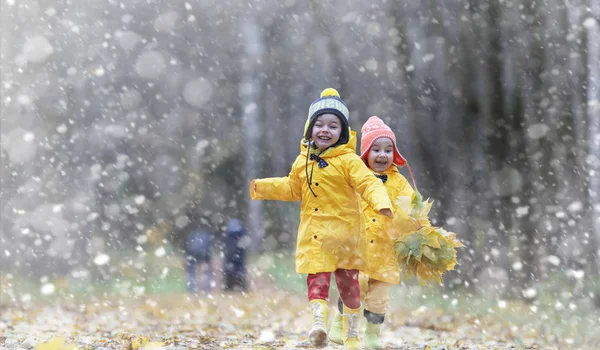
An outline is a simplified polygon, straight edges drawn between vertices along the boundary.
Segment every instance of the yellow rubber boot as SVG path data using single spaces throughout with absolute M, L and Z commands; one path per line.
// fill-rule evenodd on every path
M 329 333 L 329 340 L 335 343 L 342 345 L 344 340 L 343 337 L 343 325 L 342 314 L 336 313 L 333 320 Z
M 367 322 L 364 340 L 366 345 L 368 349 L 382 349 L 383 347 L 380 337 L 381 324 L 375 324 Z
M 343 345 L 343 322 L 342 318 L 343 310 L 343 303 L 341 299 L 338 299 L 337 308 L 338 311 L 334 317 L 331 327 L 329 331 L 329 340 L 339 345 Z
M 317 348 L 321 348 L 327 346 L 327 324 L 328 310 L 327 301 L 320 299 L 315 299 L 310 301 L 311 312 L 312 320 L 312 325 L 311 329 L 309 333 L 309 339 L 312 345 Z
M 355 309 L 351 309 L 344 305 L 342 319 L 344 340 L 343 344 L 345 349 L 361 349 L 361 344 L 360 340 L 358 336 L 358 326 L 359 320 L 360 308 Z

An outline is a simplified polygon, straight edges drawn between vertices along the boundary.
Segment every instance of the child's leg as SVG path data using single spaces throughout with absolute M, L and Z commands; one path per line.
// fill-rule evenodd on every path
M 308 298 L 310 302 L 312 321 L 312 326 L 309 334 L 309 338 L 313 346 L 318 348 L 323 347 L 327 344 L 327 304 L 331 275 L 331 273 L 325 272 L 326 273 L 309 274 L 307 278 L 308 294 Z
M 368 282 L 368 287 L 364 296 L 365 306 L 364 315 L 367 320 L 367 325 L 364 340 L 368 348 L 377 349 L 384 348 L 380 338 L 381 325 L 384 321 L 386 307 L 389 301 L 389 295 L 388 291 L 391 284 L 379 281 L 370 278 Z
M 360 288 L 358 279 L 359 275 L 359 270 L 345 270 L 339 269 L 335 271 L 336 283 L 338 287 L 339 293 L 343 303 L 342 326 L 343 344 L 346 349 L 359 349 L 361 346 L 358 336 L 358 318 L 360 310 Z
M 352 309 L 358 309 L 360 306 L 360 288 L 358 278 L 359 274 L 359 270 L 349 270 L 339 269 L 335 271 L 335 276 L 336 282 L 341 299 L 344 305 Z
M 367 291 L 364 295 L 365 307 L 365 315 L 369 321 L 370 316 L 371 318 L 370 323 L 383 323 L 383 318 L 385 314 L 385 310 L 390 300 L 388 291 L 392 284 L 372 279 L 369 279 Z M 369 316 L 366 315 L 373 315 Z
M 322 272 L 324 273 L 310 274 L 307 277 L 308 297 L 309 301 L 319 299 L 327 301 L 330 287 L 331 273 L 327 272 Z
M 339 344 L 343 344 L 343 337 L 344 339 L 343 330 L 343 323 L 342 314 L 344 313 L 343 308 L 343 303 L 341 298 L 338 298 L 337 306 L 339 313 L 335 314 L 330 330 L 329 335 L 329 339 L 333 342 Z M 368 283 L 369 277 L 363 273 L 359 273 L 360 296 L 360 300 L 363 301 L 366 293 L 368 289 Z

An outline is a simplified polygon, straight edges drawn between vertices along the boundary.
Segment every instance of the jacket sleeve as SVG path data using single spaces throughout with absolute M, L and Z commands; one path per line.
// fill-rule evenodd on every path
M 297 201 L 301 200 L 301 182 L 298 176 L 298 168 L 295 161 L 288 176 L 284 177 L 278 177 L 259 179 L 253 179 L 250 184 L 250 195 L 252 200 L 268 200 L 291 201 Z
M 373 209 L 378 213 L 382 209 L 386 208 L 391 209 L 393 208 L 386 189 L 381 180 L 374 176 L 364 163 L 358 156 L 355 155 L 346 161 L 347 174 L 349 183 L 369 205 Z

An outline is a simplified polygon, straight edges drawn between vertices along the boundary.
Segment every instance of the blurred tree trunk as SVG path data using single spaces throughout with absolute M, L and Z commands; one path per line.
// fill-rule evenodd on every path
M 240 64 L 242 75 L 240 89 L 240 100 L 243 113 L 242 124 L 246 141 L 245 171 L 246 185 L 253 179 L 258 176 L 258 169 L 263 152 L 260 147 L 261 133 L 263 129 L 259 123 L 259 109 L 260 93 L 262 85 L 262 72 L 261 61 L 263 53 L 263 41 L 257 21 L 253 14 L 249 14 L 242 24 L 241 31 L 244 37 L 244 52 Z M 244 191 L 247 202 L 247 221 L 252 239 L 251 251 L 259 249 L 264 233 L 262 225 L 262 202 L 250 200 L 248 196 L 249 191 Z
M 519 62 L 524 62 L 521 67 L 521 73 L 523 77 L 520 96 L 523 103 L 523 122 L 528 134 L 525 140 L 525 155 L 522 165 L 526 172 L 525 188 L 522 202 L 528 212 L 523 216 L 518 229 L 521 255 L 521 260 L 523 268 L 520 281 L 523 288 L 529 288 L 538 275 L 538 257 L 540 241 L 547 242 L 546 228 L 541 225 L 544 218 L 546 207 L 551 200 L 553 190 L 546 185 L 554 182 L 553 170 L 549 168 L 550 161 L 549 156 L 550 152 L 543 151 L 552 147 L 550 138 L 547 134 L 539 131 L 548 128 L 544 122 L 547 112 L 542 105 L 543 83 L 541 79 L 545 60 L 541 39 L 544 35 L 543 28 L 540 24 L 544 22 L 544 12 L 539 4 L 531 3 L 525 3 L 524 8 L 519 42 L 523 45 L 522 55 Z
M 448 80 L 444 93 L 447 97 L 448 122 L 445 126 L 445 132 L 448 136 L 448 144 L 444 146 L 447 152 L 445 156 L 450 175 L 445 179 L 449 186 L 446 198 L 442 205 L 448 219 L 440 224 L 457 233 L 457 237 L 467 246 L 458 252 L 461 263 L 457 268 L 457 272 L 448 274 L 445 279 L 445 287 L 452 288 L 461 285 L 471 288 L 483 262 L 483 250 L 478 244 L 475 229 L 484 216 L 481 211 L 481 203 L 487 203 L 472 194 L 479 192 L 472 187 L 480 184 L 481 167 L 484 163 L 480 144 L 484 141 L 477 125 L 487 122 L 481 115 L 473 92 L 476 87 L 475 81 L 480 78 L 479 69 L 473 69 L 480 65 L 480 60 L 471 53 L 476 47 L 472 27 L 465 25 L 472 22 L 458 20 L 462 18 L 470 18 L 469 8 L 460 4 L 441 2 L 439 11 L 435 10 L 435 22 L 439 22 L 441 26 L 436 30 L 444 36 L 445 46 L 445 57 Z
M 547 169 L 549 173 L 545 174 L 544 185 L 546 190 L 542 192 L 544 205 L 542 224 L 542 238 L 545 243 L 545 255 L 557 256 L 558 252 L 561 233 L 568 229 L 564 223 L 568 220 L 558 218 L 571 200 L 570 196 L 560 193 L 568 182 L 561 178 L 565 175 L 563 171 L 564 145 L 568 142 L 571 130 L 568 120 L 571 116 L 566 116 L 564 101 L 560 97 L 565 95 L 564 91 L 563 76 L 558 73 L 566 71 L 567 53 L 565 49 L 567 45 L 566 41 L 567 31 L 564 0 L 549 0 L 544 9 L 546 15 L 542 23 L 545 36 L 545 45 L 543 45 L 543 61 L 541 79 L 542 83 L 541 92 L 541 106 L 542 114 L 538 116 L 538 123 L 533 130 L 548 130 L 547 134 L 540 139 L 543 147 L 547 147 Z
M 566 4 L 566 14 L 568 22 L 567 47 L 569 53 L 567 63 L 568 73 L 566 87 L 567 92 L 566 97 L 570 125 L 565 126 L 571 128 L 572 141 L 568 139 L 567 148 L 570 144 L 568 156 L 565 160 L 565 174 L 562 181 L 571 193 L 568 195 L 573 199 L 574 207 L 566 214 L 574 219 L 577 224 L 575 227 L 568 227 L 565 234 L 560 237 L 564 250 L 568 253 L 560 255 L 566 262 L 566 266 L 561 268 L 579 269 L 583 265 L 590 266 L 589 272 L 593 274 L 598 270 L 592 267 L 586 261 L 594 261 L 596 252 L 593 256 L 575 256 L 577 252 L 582 250 L 573 246 L 573 240 L 583 245 L 589 235 L 594 215 L 589 196 L 589 170 L 588 155 L 589 150 L 588 115 L 586 109 L 586 85 L 581 83 L 589 78 L 586 66 L 587 57 L 583 54 L 587 51 L 586 34 L 583 24 L 585 19 L 583 16 L 586 12 L 586 5 L 584 0 L 568 0 Z M 595 248 L 589 246 L 590 251 Z M 576 208 L 580 203 L 580 209 Z
M 501 97 L 503 112 L 503 120 L 499 122 L 506 133 L 505 146 L 508 150 L 502 166 L 506 172 L 502 174 L 507 177 L 504 181 L 505 191 L 502 202 L 504 217 L 505 234 L 509 240 L 506 245 L 509 275 L 508 295 L 519 296 L 520 286 L 513 282 L 518 282 L 520 254 L 518 250 L 527 250 L 531 247 L 515 245 L 514 241 L 520 242 L 523 238 L 522 231 L 526 226 L 518 213 L 519 207 L 523 206 L 523 193 L 527 187 L 523 180 L 527 171 L 527 161 L 523 156 L 524 145 L 526 141 L 522 124 L 523 116 L 523 101 L 519 94 L 519 54 L 518 37 L 523 31 L 518 24 L 520 13 L 516 5 L 511 6 L 506 5 L 497 7 L 501 17 L 500 23 L 501 33 L 500 43 L 501 53 L 498 63 L 501 67 L 499 78 L 500 84 L 497 88 L 501 91 Z
M 352 99 L 351 90 L 347 80 L 344 64 L 342 57 L 343 54 L 340 49 L 337 38 L 335 36 L 335 32 L 328 17 L 323 17 L 326 13 L 323 8 L 323 4 L 314 0 L 310 0 L 310 7 L 313 14 L 320 29 L 325 33 L 329 33 L 327 41 L 328 56 L 332 62 L 333 72 L 333 80 L 336 84 L 329 84 L 339 91 L 341 98 L 347 103 Z M 352 121 L 352 115 L 360 115 L 357 110 L 351 114 L 351 123 Z M 364 108 L 364 106 L 360 106 L 360 108 Z
M 482 90 L 489 88 L 484 82 L 483 60 L 482 53 L 478 46 L 479 41 L 477 37 L 478 30 L 473 30 L 473 26 L 477 26 L 480 24 L 472 18 L 472 8 L 468 6 L 461 6 L 455 18 L 466 18 L 458 22 L 460 36 L 458 46 L 458 61 L 462 62 L 460 80 L 458 84 L 460 94 L 455 98 L 465 101 L 461 126 L 463 130 L 463 140 L 462 144 L 465 160 L 463 171 L 468 172 L 464 174 L 465 178 L 464 183 L 470 187 L 462 204 L 470 215 L 464 217 L 469 223 L 468 227 L 462 232 L 457 232 L 458 236 L 467 247 L 458 251 L 458 259 L 462 262 L 457 268 L 462 278 L 464 286 L 470 289 L 474 287 L 474 281 L 484 265 L 483 253 L 487 245 L 487 239 L 484 243 L 476 234 L 476 230 L 482 230 L 482 226 L 477 224 L 489 220 L 488 199 L 476 194 L 486 193 L 488 191 L 477 191 L 477 188 L 487 181 L 488 173 L 484 156 L 482 149 L 485 139 L 484 131 L 490 115 L 486 113 L 487 105 L 479 95 Z
M 436 26 L 431 23 L 437 20 L 431 19 L 430 3 L 403 1 L 400 6 L 401 20 L 405 24 L 398 29 L 404 33 L 406 44 L 406 87 L 412 111 L 411 120 L 414 142 L 410 145 L 416 156 L 421 159 L 421 169 L 417 169 L 421 189 L 427 189 L 424 194 L 436 198 L 440 204 L 445 199 L 445 179 L 441 178 L 444 170 L 443 150 L 447 144 L 442 128 L 446 121 L 441 121 L 444 98 L 441 94 L 442 87 L 438 84 L 445 84 L 445 78 L 440 76 L 444 71 L 436 61 L 436 55 L 443 45 L 443 37 Z M 432 217 L 438 209 L 437 204 L 432 211 Z M 446 217 L 443 211 L 440 216 L 442 221 Z M 429 30 L 438 30 L 430 35 Z M 394 22 L 400 22 L 397 17 Z
M 342 54 L 340 50 L 339 45 L 335 39 L 336 38 L 329 38 L 328 45 L 330 56 L 333 61 L 334 73 L 334 81 L 337 83 L 335 88 L 338 89 L 342 99 L 349 100 L 352 98 L 352 93 L 349 85 L 347 82 L 343 59 L 342 58 Z
M 558 128 L 555 142 L 552 150 L 553 156 L 552 165 L 557 177 L 555 198 L 557 207 L 561 209 L 564 215 L 561 219 L 555 215 L 552 219 L 557 228 L 552 235 L 548 252 L 548 256 L 555 258 L 561 257 L 561 251 L 565 245 L 565 236 L 577 231 L 583 227 L 582 214 L 585 210 L 583 206 L 584 190 L 582 172 L 584 166 L 581 145 L 583 139 L 581 139 L 582 125 L 578 125 L 584 118 L 582 106 L 583 86 L 574 80 L 585 72 L 584 65 L 581 61 L 582 35 L 581 26 L 574 24 L 580 21 L 578 12 L 581 5 L 571 1 L 559 1 L 552 14 L 553 19 L 548 18 L 546 25 L 551 36 L 551 41 L 547 50 L 554 50 L 556 54 L 547 54 L 546 71 L 552 73 L 547 76 L 547 86 L 545 90 L 551 94 L 551 100 L 556 111 L 557 122 L 552 124 Z M 550 264 L 550 260 L 546 260 L 544 272 L 550 274 L 565 268 L 558 263 Z M 559 72 L 569 72 L 566 74 L 556 74 Z
M 264 94 L 263 99 L 265 109 L 261 116 L 263 125 L 268 126 L 264 130 L 265 136 L 262 141 L 262 147 L 270 151 L 261 162 L 267 163 L 264 168 L 269 176 L 286 176 L 297 153 L 297 142 L 301 137 L 302 129 L 294 128 L 293 118 L 303 119 L 302 116 L 296 115 L 292 112 L 294 96 L 290 93 L 294 80 L 294 64 L 290 48 L 292 44 L 286 39 L 290 36 L 287 20 L 288 16 L 274 16 L 264 30 L 265 34 L 265 52 L 270 53 L 264 57 L 266 71 L 266 81 L 263 87 Z M 271 217 L 268 228 L 265 224 L 265 235 L 271 235 L 267 239 L 266 249 L 280 248 L 280 246 L 289 247 L 289 239 L 283 235 L 292 235 L 297 229 L 290 209 L 294 204 L 286 202 L 265 202 L 264 207 L 265 214 Z M 273 144 L 282 146 L 275 149 L 269 146 Z M 296 154 L 289 154 L 290 148 L 295 150 Z M 295 8 L 291 7 L 288 11 L 294 12 Z M 292 136 L 299 135 L 297 140 Z
M 491 266 L 502 270 L 510 276 L 510 260 L 507 252 L 510 252 L 510 232 L 512 228 L 511 195 L 518 189 L 511 178 L 512 170 L 507 161 L 511 153 L 511 129 L 507 119 L 511 118 L 510 112 L 511 105 L 506 103 L 511 99 L 505 93 L 504 89 L 505 79 L 505 68 L 501 56 L 504 52 L 503 43 L 506 39 L 500 25 L 503 14 L 499 7 L 486 3 L 482 4 L 477 1 L 470 1 L 469 9 L 472 21 L 476 27 L 471 39 L 475 56 L 476 78 L 473 83 L 473 95 L 478 104 L 477 108 L 481 120 L 477 122 L 477 130 L 485 139 L 480 140 L 478 144 L 486 150 L 486 161 L 481 175 L 483 180 L 492 190 L 479 195 L 481 201 L 486 201 L 490 204 L 482 204 L 488 209 L 483 212 L 492 224 L 483 228 L 487 231 L 482 248 L 485 252 L 483 259 L 491 261 Z
M 426 13 L 430 19 L 425 32 L 428 36 L 424 60 L 429 61 L 428 55 L 433 55 L 429 67 L 429 75 L 432 79 L 431 94 L 434 101 L 435 111 L 431 125 L 436 132 L 434 140 L 424 140 L 423 144 L 432 148 L 436 144 L 438 151 L 432 153 L 437 153 L 435 164 L 436 172 L 434 176 L 439 184 L 439 192 L 434 193 L 440 202 L 436 212 L 440 225 L 447 226 L 461 218 L 460 207 L 456 202 L 462 198 L 454 197 L 459 193 L 462 169 L 461 163 L 457 162 L 451 167 L 451 163 L 461 159 L 457 156 L 458 140 L 462 140 L 462 133 L 461 120 L 463 116 L 463 110 L 461 105 L 452 102 L 452 87 L 457 85 L 453 78 L 450 68 L 452 66 L 448 42 L 457 40 L 451 37 L 452 33 L 448 28 L 444 28 L 444 18 L 440 9 L 444 9 L 444 5 L 434 0 L 430 0 Z M 448 221 L 451 217 L 452 221 Z
M 397 36 L 394 36 L 390 39 L 394 40 L 391 58 L 392 62 L 396 62 L 396 69 L 387 74 L 388 87 L 386 90 L 393 101 L 393 106 L 398 106 L 399 110 L 398 113 L 393 112 L 394 116 L 389 119 L 404 119 L 403 122 L 390 120 L 390 127 L 394 127 L 405 126 L 401 129 L 393 129 L 396 133 L 399 148 L 401 153 L 405 156 L 410 156 L 407 160 L 416 176 L 417 186 L 421 186 L 424 184 L 419 179 L 425 179 L 425 175 L 419 171 L 422 167 L 422 160 L 417 156 L 415 147 L 417 138 L 415 135 L 415 125 L 416 115 L 415 108 L 412 101 L 409 83 L 411 72 L 408 68 L 410 64 L 410 60 L 408 32 L 406 26 L 406 20 L 404 17 L 404 9 L 396 3 L 391 3 L 390 11 L 392 18 L 392 25 L 397 31 Z
M 269 83 L 263 85 L 264 94 L 262 100 L 264 106 L 264 112 L 261 116 L 264 125 L 270 125 L 264 130 L 265 134 L 264 142 L 270 144 L 284 145 L 290 141 L 290 137 L 289 133 L 282 132 L 289 123 L 291 106 L 290 97 L 288 93 L 277 93 L 280 91 L 289 91 L 290 86 L 291 66 L 287 59 L 285 50 L 278 47 L 287 45 L 282 42 L 286 32 L 283 21 L 276 20 L 265 29 L 265 52 L 270 52 L 264 58 L 266 82 L 277 82 L 276 86 Z M 289 170 L 290 166 L 286 157 L 286 152 L 281 148 L 268 149 L 270 147 L 264 147 L 270 151 L 266 160 L 269 164 L 266 168 L 270 168 L 269 173 L 275 176 L 285 176 Z
M 462 76 L 465 74 L 464 51 L 459 50 L 462 42 L 461 34 L 460 15 L 464 6 L 451 2 L 440 1 L 439 5 L 432 2 L 433 26 L 438 38 L 436 44 L 436 70 L 440 76 L 444 76 L 439 82 L 442 101 L 441 119 L 445 121 L 440 127 L 443 131 L 446 144 L 442 145 L 443 153 L 443 171 L 446 175 L 446 195 L 442 199 L 441 203 L 443 218 L 440 223 L 449 230 L 456 232 L 460 240 L 465 237 L 473 237 L 473 230 L 469 215 L 472 211 L 472 198 L 469 194 L 468 186 L 474 173 L 472 146 L 473 135 L 469 127 L 471 122 L 472 115 L 467 115 L 467 102 L 465 93 L 471 89 L 463 84 Z M 465 282 L 455 278 L 459 275 L 451 272 L 445 279 L 445 288 L 452 288 Z
M 591 225 L 587 245 L 587 256 L 588 264 L 587 268 L 588 272 L 597 278 L 600 274 L 599 272 L 598 241 L 600 233 L 600 129 L 600 0 L 590 0 L 589 8 L 591 9 L 590 17 L 585 20 L 584 25 L 587 29 L 588 78 L 587 84 L 588 140 L 590 167 L 587 173 L 589 177 L 588 183 L 589 201 L 585 207 L 588 207 L 591 215 Z

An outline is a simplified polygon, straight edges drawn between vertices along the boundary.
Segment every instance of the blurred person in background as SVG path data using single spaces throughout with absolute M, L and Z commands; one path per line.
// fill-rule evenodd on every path
M 200 291 L 207 292 L 211 290 L 213 279 L 213 273 L 211 257 L 214 248 L 215 236 L 215 231 L 211 226 L 209 220 L 196 213 L 192 212 L 188 214 L 190 222 L 185 228 L 184 243 L 184 249 L 187 279 L 186 288 L 191 293 L 196 293 Z M 198 270 L 200 270 L 200 280 L 198 283 Z
M 223 272 L 224 276 L 223 286 L 225 290 L 232 291 L 247 291 L 248 287 L 247 282 L 246 253 L 249 242 L 249 238 L 246 230 L 241 220 L 235 217 L 231 217 L 227 219 L 224 240 L 224 268 Z

